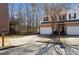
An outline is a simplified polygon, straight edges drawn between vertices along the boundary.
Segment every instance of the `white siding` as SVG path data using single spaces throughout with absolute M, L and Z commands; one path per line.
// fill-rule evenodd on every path
M 46 34 L 44 35 L 48 34 L 52 34 L 52 28 L 50 27 L 41 27 L 40 30 L 40 34 Z
M 67 34 L 70 35 L 79 35 L 79 26 L 68 26 L 67 29 Z
M 79 9 L 70 9 L 72 10 L 68 10 L 67 13 L 67 20 L 79 20 Z M 70 13 L 72 17 L 73 16 L 75 12 L 76 14 L 76 19 L 72 18 L 73 19 L 69 19 L 69 15 Z

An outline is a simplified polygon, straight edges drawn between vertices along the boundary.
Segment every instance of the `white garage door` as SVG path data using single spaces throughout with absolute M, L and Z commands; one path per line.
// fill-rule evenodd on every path
M 68 26 L 67 29 L 67 34 L 70 35 L 79 35 L 79 26 Z
M 52 28 L 50 27 L 43 27 L 45 28 L 40 28 L 40 34 L 52 34 Z

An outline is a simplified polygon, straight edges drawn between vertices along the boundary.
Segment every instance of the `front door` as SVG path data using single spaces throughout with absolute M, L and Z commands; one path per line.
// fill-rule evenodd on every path
M 64 24 L 60 25 L 60 35 L 65 35 L 66 34 Z

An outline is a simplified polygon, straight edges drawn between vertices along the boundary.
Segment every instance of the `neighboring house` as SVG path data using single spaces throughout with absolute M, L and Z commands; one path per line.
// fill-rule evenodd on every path
M 64 32 L 68 35 L 79 35 L 79 4 L 78 4 L 72 9 L 71 9 L 64 11 L 61 12 L 59 18 L 56 23 L 57 23 L 57 24 L 56 28 L 53 28 L 59 30 L 60 34 L 64 29 Z M 51 25 L 51 21 L 47 20 L 51 17 L 47 17 L 49 18 L 43 19 L 43 21 L 40 26 L 40 34 L 52 34 L 52 30 L 53 32 Z M 44 18 L 45 18 L 45 17 L 44 16 Z
M 1 35 L 2 31 L 9 32 L 9 25 L 8 12 L 8 4 L 6 3 L 0 3 L 0 33 Z

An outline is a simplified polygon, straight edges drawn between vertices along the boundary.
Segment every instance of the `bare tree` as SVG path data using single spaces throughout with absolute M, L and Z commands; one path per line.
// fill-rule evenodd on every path
M 50 11 L 49 9 L 50 13 L 49 14 L 52 21 L 52 28 L 54 31 L 54 28 L 57 32 L 58 30 L 58 26 L 57 28 L 58 24 L 57 21 L 58 21 L 61 11 L 65 11 L 66 13 L 66 4 L 60 3 L 62 4 L 51 4 Z
M 14 31 L 16 21 L 15 23 L 15 16 L 14 15 L 15 11 L 14 7 L 14 3 L 12 4 L 10 4 L 9 9 L 9 16 L 10 24 L 9 22 L 10 26 L 10 33 L 14 33 L 15 29 Z

